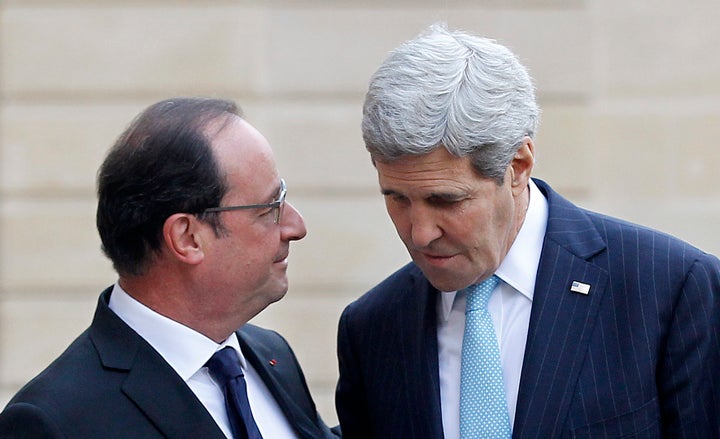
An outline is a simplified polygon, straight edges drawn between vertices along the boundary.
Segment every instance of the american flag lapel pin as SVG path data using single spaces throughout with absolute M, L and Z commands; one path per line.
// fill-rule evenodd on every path
M 581 294 L 586 295 L 588 295 L 590 290 L 591 285 L 577 281 L 573 281 L 570 288 L 570 291 Z

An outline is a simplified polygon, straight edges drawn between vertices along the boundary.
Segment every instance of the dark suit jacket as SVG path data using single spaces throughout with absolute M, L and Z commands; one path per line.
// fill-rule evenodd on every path
M 718 259 L 667 235 L 578 208 L 551 190 L 544 182 L 535 181 L 549 201 L 549 219 L 538 271 L 513 431 L 513 438 L 567 438 L 572 437 L 627 438 L 719 438 L 720 432 L 720 264 Z M 338 346 L 340 373 L 335 403 L 345 439 L 398 438 L 442 438 L 436 324 L 436 292 L 416 265 L 410 263 L 346 308 L 339 323 Z M 570 292 L 573 280 L 591 285 L 588 295 Z
M 153 348 L 108 308 L 110 288 L 102 294 L 91 326 L 72 343 L 64 353 L 39 375 L 20 390 L 0 415 L 0 438 L 38 439 L 43 438 L 86 439 L 105 438 L 153 438 L 220 439 L 225 437 L 211 416 L 186 384 Z M 334 438 L 318 415 L 299 364 L 285 340 L 277 333 L 246 324 L 237 333 L 243 353 L 259 374 L 277 401 L 300 438 Z M 274 367 L 268 362 L 276 359 Z

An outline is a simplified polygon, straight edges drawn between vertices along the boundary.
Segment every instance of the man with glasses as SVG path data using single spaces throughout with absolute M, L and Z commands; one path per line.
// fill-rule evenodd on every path
M 97 225 L 105 254 L 112 260 L 120 280 L 101 294 L 93 323 L 58 359 L 13 398 L 0 416 L 0 438 L 268 438 L 325 438 L 335 437 L 318 415 L 300 367 L 289 346 L 277 333 L 246 324 L 251 318 L 286 294 L 289 243 L 303 238 L 307 232 L 301 214 L 285 200 L 286 184 L 278 175 L 273 153 L 266 139 L 245 120 L 234 103 L 218 99 L 180 98 L 160 102 L 147 108 L 117 140 L 98 172 Z

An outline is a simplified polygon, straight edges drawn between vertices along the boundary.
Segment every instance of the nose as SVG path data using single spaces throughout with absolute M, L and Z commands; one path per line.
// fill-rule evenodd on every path
M 284 210 L 280 222 L 282 229 L 283 239 L 290 241 L 299 240 L 305 237 L 307 233 L 307 230 L 301 213 L 289 202 L 285 201 Z
M 413 243 L 416 248 L 423 248 L 428 246 L 437 239 L 442 236 L 442 231 L 434 217 L 429 210 L 418 206 L 413 206 L 411 209 L 410 218 L 411 238 Z

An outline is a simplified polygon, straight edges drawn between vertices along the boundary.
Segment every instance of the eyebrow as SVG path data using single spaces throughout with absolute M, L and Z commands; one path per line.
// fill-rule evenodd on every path
M 422 197 L 424 199 L 439 199 L 449 201 L 458 201 L 470 197 L 470 194 L 466 192 L 459 193 L 451 192 L 432 192 Z M 394 195 L 407 196 L 395 190 L 389 189 L 381 189 L 381 194 L 384 196 L 392 196 Z
M 278 184 L 278 186 L 276 190 L 272 196 L 273 197 L 271 201 L 277 201 L 279 197 L 282 190 L 283 183 L 279 181 Z M 287 184 L 286 186 L 286 191 L 287 189 Z
M 282 189 L 282 183 L 278 182 L 278 185 L 275 191 L 274 191 L 265 199 L 270 203 L 278 200 L 280 193 Z

